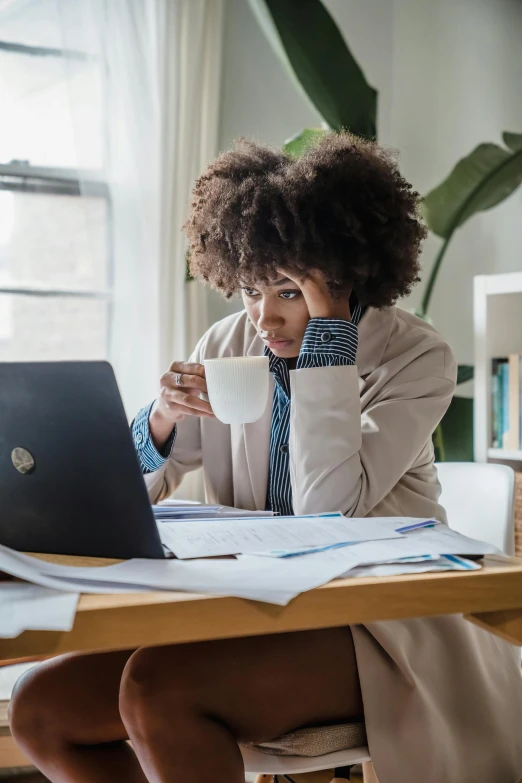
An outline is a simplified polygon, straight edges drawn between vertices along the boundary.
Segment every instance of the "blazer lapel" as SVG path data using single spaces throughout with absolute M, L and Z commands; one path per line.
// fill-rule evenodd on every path
M 396 320 L 396 307 L 393 306 L 379 310 L 369 307 L 360 322 L 358 328 L 359 336 L 358 340 L 357 363 L 359 376 L 366 376 L 379 366 L 389 341 Z

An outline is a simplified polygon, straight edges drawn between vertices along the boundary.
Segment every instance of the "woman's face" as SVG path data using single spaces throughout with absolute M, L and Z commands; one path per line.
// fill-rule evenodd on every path
M 298 356 L 310 315 L 303 295 L 297 284 L 284 277 L 267 285 L 259 284 L 253 287 L 246 283 L 241 286 L 242 297 L 248 316 L 265 344 L 277 357 L 289 359 Z

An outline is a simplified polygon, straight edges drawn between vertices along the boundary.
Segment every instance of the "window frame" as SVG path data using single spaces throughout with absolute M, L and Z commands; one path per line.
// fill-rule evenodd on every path
M 102 300 L 107 302 L 108 310 L 107 317 L 106 354 L 109 358 L 113 310 L 114 266 L 112 234 L 113 229 L 111 196 L 104 170 L 35 166 L 24 160 L 13 160 L 8 163 L 0 163 L 0 191 L 35 193 L 51 195 L 66 195 L 80 198 L 85 197 L 105 198 L 107 211 L 107 225 L 106 248 L 107 256 L 106 285 L 104 289 L 79 289 L 67 286 L 48 286 L 40 284 L 0 284 L 0 294 L 19 295 L 37 297 L 57 297 Z M 86 61 L 99 59 L 81 51 L 32 46 L 0 40 L 0 50 L 16 55 L 42 57 L 60 57 Z

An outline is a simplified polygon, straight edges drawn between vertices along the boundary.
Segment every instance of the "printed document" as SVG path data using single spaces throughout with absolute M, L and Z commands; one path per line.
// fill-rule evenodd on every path
M 73 626 L 79 593 L 59 591 L 38 585 L 25 582 L 7 582 L 0 582 L 0 638 L 14 638 L 26 630 L 70 631 Z
M 200 558 L 278 550 L 300 550 L 305 547 L 322 547 L 330 545 L 402 537 L 388 520 L 370 519 L 348 519 L 339 514 L 313 517 L 297 516 L 266 519 L 198 521 L 196 525 L 190 522 L 161 523 L 159 529 L 162 542 L 180 559 Z

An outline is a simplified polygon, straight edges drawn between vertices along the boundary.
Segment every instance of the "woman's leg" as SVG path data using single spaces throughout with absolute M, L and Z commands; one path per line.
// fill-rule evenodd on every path
M 362 705 L 351 633 L 348 628 L 326 630 L 155 648 L 141 648 L 129 659 L 123 676 L 120 697 L 120 713 L 149 783 L 244 783 L 244 772 L 238 742 L 263 742 L 304 726 L 349 720 L 362 715 Z
M 118 705 L 120 684 L 123 670 L 134 650 L 98 655 L 67 655 L 52 659 L 27 672 L 16 685 L 10 705 L 10 724 L 13 737 L 37 767 L 54 783 L 105 783 L 109 781 L 131 783 L 148 783 L 135 754 L 127 743 L 127 733 L 120 717 Z
M 363 713 L 351 634 L 346 628 L 338 629 L 145 649 L 132 652 L 56 658 L 29 672 L 16 687 L 11 706 L 11 725 L 14 737 L 34 763 L 54 783 L 168 783 L 244 783 L 241 757 L 237 745 L 238 740 L 262 742 L 302 726 L 347 720 Z M 124 741 L 129 734 L 145 775 L 131 750 Z

